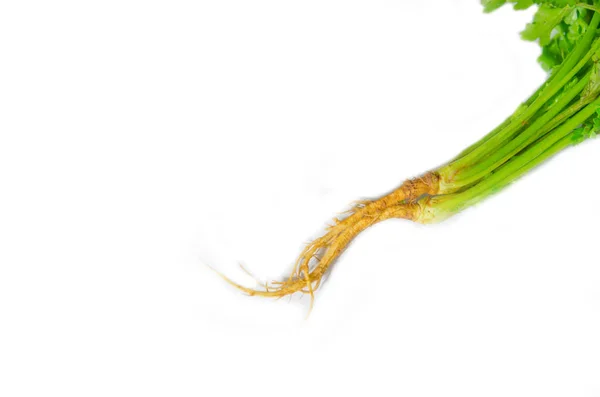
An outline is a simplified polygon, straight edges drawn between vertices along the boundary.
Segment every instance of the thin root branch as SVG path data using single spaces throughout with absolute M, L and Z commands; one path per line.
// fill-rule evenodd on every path
M 346 216 L 333 218 L 333 223 L 327 226 L 325 234 L 308 243 L 298 257 L 288 278 L 283 281 L 274 281 L 270 283 L 262 283 L 241 265 L 242 269 L 256 280 L 261 289 L 256 289 L 245 287 L 234 282 L 222 274 L 217 272 L 224 280 L 236 288 L 252 296 L 258 296 L 279 298 L 297 293 L 308 294 L 311 298 L 309 313 L 314 303 L 314 293 L 320 287 L 323 278 L 334 263 L 355 237 L 373 224 L 392 218 L 399 218 L 411 220 L 417 219 L 421 207 L 415 202 L 420 196 L 436 194 L 439 189 L 439 175 L 430 172 L 419 178 L 415 178 L 407 181 L 399 188 L 393 192 L 377 200 L 363 200 L 354 203 L 350 210 L 346 211 Z

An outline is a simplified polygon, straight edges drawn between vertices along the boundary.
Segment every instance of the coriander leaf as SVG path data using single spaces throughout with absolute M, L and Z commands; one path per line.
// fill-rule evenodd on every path
M 515 10 L 523 10 L 528 8 L 534 4 L 534 0 L 480 0 L 484 8 L 484 12 L 491 12 L 499 8 L 508 2 L 512 4 Z
M 525 40 L 532 41 L 539 40 L 540 45 L 545 46 L 550 42 L 552 31 L 567 16 L 571 9 L 567 7 L 563 8 L 557 8 L 547 5 L 541 5 L 535 15 L 532 23 L 528 24 L 525 30 L 521 33 L 521 37 Z
M 563 9 L 568 11 L 563 20 L 555 26 L 551 32 L 550 41 L 544 45 L 540 43 L 542 47 L 542 54 L 538 60 L 544 70 L 549 71 L 556 66 L 560 65 L 566 57 L 573 49 L 578 41 L 580 40 L 587 30 L 588 26 L 588 17 L 589 11 L 583 8 L 578 7 L 571 9 L 567 8 Z

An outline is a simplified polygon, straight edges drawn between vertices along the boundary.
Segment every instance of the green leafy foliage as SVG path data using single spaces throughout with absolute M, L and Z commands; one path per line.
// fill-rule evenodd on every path
M 491 12 L 501 7 L 506 4 L 512 4 L 515 10 L 523 10 L 528 8 L 535 4 L 539 5 L 543 5 L 550 6 L 556 8 L 573 7 L 580 3 L 586 1 L 578 0 L 481 0 L 485 12 Z
M 556 26 L 562 22 L 570 11 L 570 7 L 556 8 L 551 6 L 541 5 L 534 16 L 533 22 L 527 25 L 526 29 L 521 34 L 522 38 L 529 41 L 539 40 L 540 45 L 544 46 L 548 45 L 551 39 L 551 35 Z
M 561 64 L 574 47 L 577 42 L 586 32 L 591 14 L 590 10 L 580 6 L 588 3 L 575 0 L 482 0 L 485 12 L 490 12 L 506 4 L 512 4 L 515 9 L 519 10 L 526 9 L 537 3 L 538 8 L 531 23 L 529 23 L 521 34 L 522 38 L 529 41 L 538 41 L 542 49 L 542 53 L 538 60 L 544 70 L 549 71 Z
M 534 3 L 547 5 L 555 7 L 561 7 L 574 6 L 580 3 L 585 3 L 585 1 L 577 0 L 540 0 L 542 1 L 537 0 L 539 1 L 534 1 Z
M 566 57 L 573 49 L 578 41 L 585 33 L 588 27 L 588 10 L 578 7 L 551 8 L 548 6 L 541 6 L 536 14 L 532 23 L 530 23 L 522 34 L 523 39 L 532 41 L 537 40 L 542 48 L 542 53 L 538 60 L 543 68 L 548 71 L 561 64 Z
M 534 0 L 482 0 L 482 4 L 485 12 L 491 12 L 504 5 L 508 3 L 513 4 L 514 10 L 522 10 L 528 8 L 534 4 Z

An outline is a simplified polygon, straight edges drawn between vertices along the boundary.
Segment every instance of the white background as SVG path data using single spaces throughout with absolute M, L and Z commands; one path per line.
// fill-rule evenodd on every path
M 3 1 L 0 12 L 0 396 L 331 396 L 335 395 L 428 396 L 600 396 L 600 268 L 597 245 L 600 143 L 591 141 L 560 155 L 500 194 L 440 225 L 426 226 L 390 220 L 363 233 L 340 260 L 318 295 L 312 315 L 305 321 L 308 298 L 274 301 L 246 297 L 223 282 L 205 265 L 210 264 L 241 283 L 255 285 L 236 265 L 241 261 L 263 281 L 285 275 L 304 243 L 320 233 L 328 220 L 354 200 L 383 194 L 409 178 L 443 163 L 499 123 L 545 79 L 537 63 L 538 45 L 520 41 L 518 34 L 534 11 L 516 13 L 509 8 L 484 16 L 477 1 L 232 0 L 160 1 Z

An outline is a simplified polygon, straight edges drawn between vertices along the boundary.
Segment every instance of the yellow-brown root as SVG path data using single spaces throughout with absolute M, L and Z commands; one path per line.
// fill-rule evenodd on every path
M 423 195 L 436 195 L 439 189 L 439 176 L 433 172 L 429 172 L 421 177 L 408 180 L 391 193 L 378 199 L 358 202 L 346 213 L 350 214 L 344 219 L 335 218 L 333 225 L 328 226 L 324 235 L 316 239 L 306 246 L 299 256 L 288 279 L 284 281 L 260 284 L 263 289 L 255 289 L 244 287 L 221 275 L 228 283 L 240 290 L 252 296 L 258 296 L 279 298 L 299 292 L 309 294 L 311 298 L 311 309 L 314 301 L 314 291 L 319 287 L 323 277 L 327 271 L 354 238 L 363 231 L 374 224 L 392 218 L 400 218 L 414 221 L 418 219 L 422 208 L 415 201 Z

